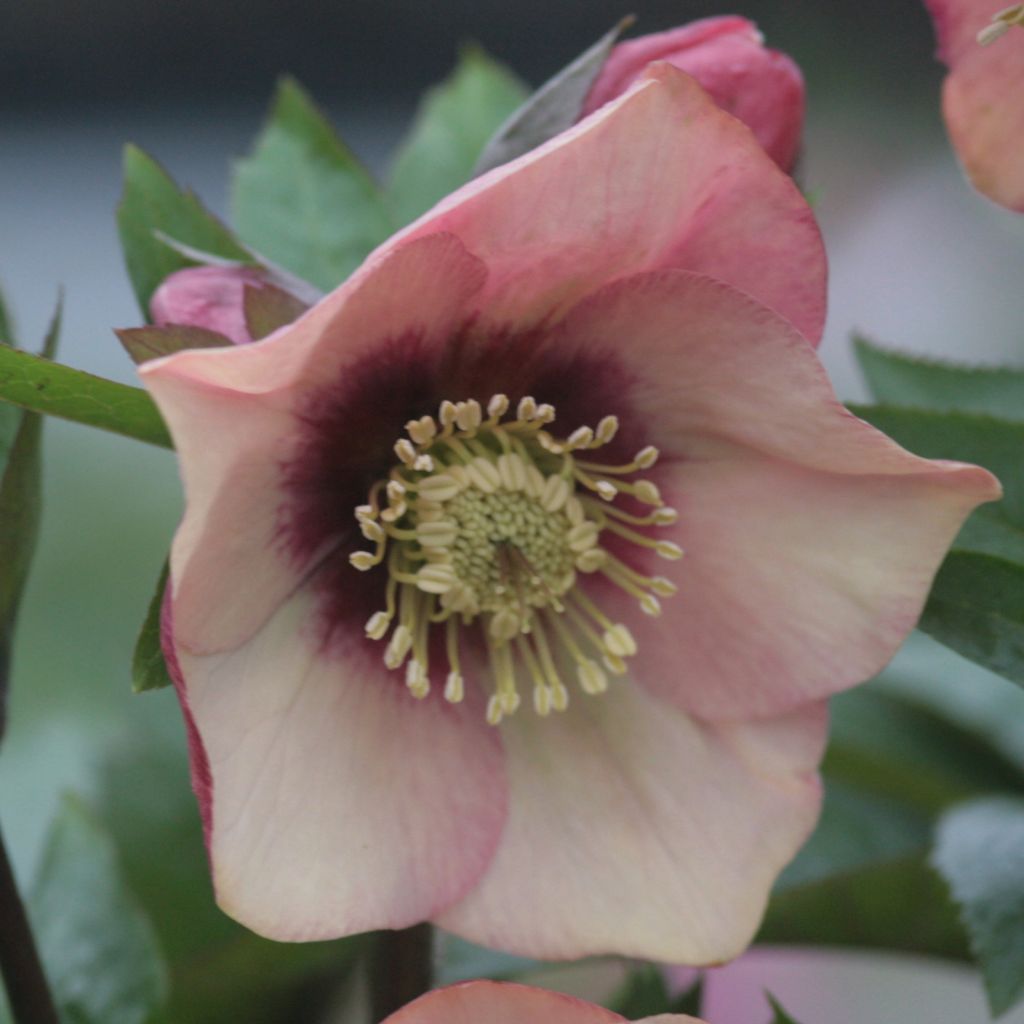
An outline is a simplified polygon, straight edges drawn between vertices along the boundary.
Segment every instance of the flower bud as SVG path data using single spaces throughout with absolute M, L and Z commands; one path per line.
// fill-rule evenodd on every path
M 800 69 L 787 55 L 764 47 L 761 35 L 753 23 L 737 15 L 707 18 L 661 33 L 644 36 L 615 45 L 584 103 L 583 114 L 587 115 L 623 93 L 652 61 L 665 61 L 695 78 L 720 107 L 744 122 L 754 133 L 761 145 L 783 170 L 790 172 L 798 156 L 804 115 L 804 85 Z
M 183 269 L 169 275 L 154 293 L 150 302 L 150 310 L 153 323 L 158 326 L 180 324 L 204 328 L 222 334 L 237 344 L 246 344 L 253 340 L 246 323 L 245 310 L 245 287 L 260 288 L 267 283 L 263 274 L 254 268 L 241 267 L 197 266 Z

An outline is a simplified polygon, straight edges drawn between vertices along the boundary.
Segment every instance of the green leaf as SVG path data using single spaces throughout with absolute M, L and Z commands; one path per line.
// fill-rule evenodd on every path
M 826 794 L 822 816 L 812 837 L 780 877 L 776 890 L 780 892 L 877 865 L 925 854 L 930 845 L 934 817 L 959 801 L 995 790 L 1014 791 L 1024 787 L 1024 777 L 1018 767 L 996 750 L 985 738 L 912 699 L 883 693 L 863 686 L 832 699 L 832 736 L 823 767 Z
M 17 613 L 38 536 L 41 496 L 41 458 L 40 454 L 42 422 L 37 414 L 20 411 L 11 406 L 0 406 L 0 422 L 15 426 L 13 436 L 0 450 L 0 566 L 4 567 L 0 575 L 0 737 L 3 733 L 11 651 Z M 55 353 L 60 330 L 62 303 L 60 298 L 43 345 L 43 353 L 49 357 Z M 18 353 L 5 345 L 0 345 L 0 356 Z
M 240 236 L 256 250 L 321 288 L 332 289 L 349 275 L 375 246 L 391 234 L 391 223 L 378 188 L 298 83 L 286 78 L 280 82 L 265 126 L 253 153 L 238 163 L 234 175 L 233 214 Z
M 609 1008 L 629 1020 L 668 1012 L 671 1000 L 665 980 L 661 972 L 651 964 L 643 964 L 630 972 L 625 981 L 609 1002 Z
M 1013 368 L 970 367 L 901 353 L 881 348 L 863 338 L 854 337 L 855 352 L 870 389 L 876 401 L 885 404 L 920 407 L 935 410 L 988 414 L 1013 420 L 1024 420 L 1024 370 Z
M 157 287 L 172 272 L 196 263 L 175 250 L 159 238 L 155 232 L 162 232 L 174 240 L 224 258 L 252 263 L 252 257 L 236 240 L 230 230 L 208 212 L 191 190 L 182 190 L 155 160 L 136 147 L 129 145 L 124 150 L 124 187 L 117 213 L 117 224 L 128 272 L 143 315 L 148 319 L 150 298 Z
M 981 551 L 1024 562 L 1024 462 L 1021 457 L 1024 446 L 1024 424 L 990 416 L 957 412 L 938 412 L 887 406 L 868 406 L 853 405 L 850 410 L 883 431 L 910 451 L 928 458 L 949 459 L 980 464 L 999 477 L 1005 492 L 1001 501 L 980 506 L 954 543 L 954 548 Z
M 505 121 L 484 148 L 473 170 L 474 177 L 528 152 L 570 127 L 579 119 L 585 99 L 619 36 L 635 19 L 631 16 L 624 19 L 572 62 L 549 80 Z
M 1024 687 L 1024 565 L 988 555 L 953 550 L 947 557 L 936 576 L 919 628 L 961 654 Z
M 1024 800 L 986 799 L 967 804 L 950 812 L 940 824 L 933 859 L 934 865 L 949 884 L 969 934 L 971 948 L 981 968 L 990 1005 L 994 1015 L 1001 1015 L 1024 997 Z
M 29 909 L 42 959 L 63 1017 L 86 1024 L 143 1024 L 167 997 L 166 972 L 152 928 L 121 879 L 117 855 L 111 838 L 76 799 L 65 798 L 47 842 L 41 865 L 29 897 Z
M 513 74 L 477 47 L 466 47 L 452 75 L 425 96 L 411 130 L 396 154 L 387 194 L 398 224 L 403 225 L 413 220 L 473 176 L 475 163 L 488 140 L 499 127 L 526 99 L 527 90 Z
M 942 881 L 927 866 L 922 856 L 872 866 L 853 872 L 831 876 L 814 884 L 795 887 L 774 895 L 756 941 L 763 943 L 854 947 L 896 950 L 963 960 L 968 959 L 967 943 L 952 903 L 947 899 Z
M 2 292 L 0 292 L 0 342 L 13 346 L 15 341 L 13 323 Z
M 164 596 L 169 574 L 169 565 L 165 562 L 135 646 L 132 662 L 133 691 L 139 692 L 166 687 L 172 685 L 161 647 L 161 614 Z
M 773 1011 L 774 1016 L 771 1024 L 797 1024 L 797 1022 L 785 1011 L 781 1005 L 771 994 L 766 992 L 766 997 Z
M 186 349 L 227 347 L 233 344 L 230 338 L 218 332 L 195 326 L 173 324 L 166 326 L 152 326 L 124 329 L 115 329 L 115 333 L 130 357 L 136 365 Z
M 611 998 L 608 1007 L 628 1020 L 663 1014 L 688 1014 L 696 1017 L 701 1011 L 703 979 L 699 978 L 688 990 L 674 997 L 669 992 L 663 972 L 653 964 L 643 964 L 632 970 L 624 983 Z
M 245 287 L 243 295 L 243 308 L 246 327 L 252 340 L 260 340 L 281 327 L 293 322 L 308 308 L 307 304 L 287 291 L 269 284 L 258 287 Z
M 920 625 L 923 630 L 965 656 L 1017 682 L 1024 683 L 1024 458 L 1024 423 L 963 412 L 939 412 L 883 406 L 853 407 L 853 412 L 877 426 L 907 448 L 926 457 L 974 462 L 991 470 L 1003 483 L 1004 499 L 978 507 L 963 527 L 937 576 Z
M 155 404 L 144 390 L 115 382 L 24 352 L 0 345 L 0 399 L 34 411 L 56 416 L 167 448 L 172 447 L 171 440 Z

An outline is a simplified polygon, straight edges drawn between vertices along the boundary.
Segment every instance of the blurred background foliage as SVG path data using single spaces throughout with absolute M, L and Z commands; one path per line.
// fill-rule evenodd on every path
M 139 322 L 118 249 L 113 215 L 124 141 L 143 145 L 218 212 L 225 213 L 229 165 L 249 150 L 279 73 L 293 73 L 330 113 L 345 139 L 380 174 L 425 89 L 449 73 L 462 42 L 477 41 L 531 84 L 538 84 L 626 13 L 613 2 L 376 2 L 181 0 L 174 4 L 40 2 L 0 5 L 0 276 L 26 347 L 42 336 L 58 282 L 68 285 L 62 357 L 73 365 L 130 382 L 134 372 L 109 329 Z M 171 1002 L 153 1021 L 310 1020 L 336 1003 L 341 982 L 361 943 L 278 946 L 246 933 L 213 907 L 176 701 L 169 691 L 130 695 L 130 653 L 182 505 L 172 454 L 54 420 L 47 424 L 42 534 L 16 641 L 9 735 L 0 758 L 0 815 L 25 887 L 41 868 L 46 832 L 67 790 L 77 794 L 96 828 L 110 833 L 131 894 L 148 913 L 170 971 Z M 845 397 L 864 397 L 847 342 L 852 327 L 897 347 L 956 355 L 968 361 L 1024 360 L 1018 301 L 1022 224 L 978 198 L 963 184 L 942 133 L 931 27 L 920 2 L 752 0 L 740 6 L 646 0 L 630 5 L 644 33 L 714 13 L 743 13 L 757 20 L 771 45 L 792 53 L 807 74 L 810 106 L 803 175 L 822 222 L 833 263 L 832 310 L 823 356 Z M 819 833 L 783 878 L 762 934 L 765 941 L 870 945 L 966 958 L 966 940 L 940 878 L 925 864 L 935 819 L 958 801 L 986 793 L 1019 793 L 1024 783 L 1024 694 L 923 637 L 915 637 L 879 682 L 835 701 L 834 741 L 827 763 L 829 802 Z M 476 969 L 515 969 L 485 958 Z

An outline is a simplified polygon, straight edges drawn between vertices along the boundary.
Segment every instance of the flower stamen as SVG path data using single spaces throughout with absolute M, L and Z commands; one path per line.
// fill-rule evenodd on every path
M 417 700 L 430 695 L 430 629 L 443 623 L 448 670 L 442 690 L 446 701 L 459 704 L 466 696 L 461 654 L 462 630 L 473 630 L 488 652 L 491 685 L 485 720 L 496 725 L 520 707 L 519 677 L 529 677 L 534 711 L 542 717 L 567 709 L 570 697 L 561 673 L 572 670 L 583 694 L 598 695 L 608 688 L 607 672 L 621 676 L 638 647 L 626 624 L 613 621 L 584 590 L 577 574 L 600 573 L 652 615 L 660 614 L 660 600 L 676 590 L 669 579 L 641 574 L 601 542 L 606 535 L 670 559 L 683 554 L 676 545 L 641 531 L 674 523 L 678 513 L 664 505 L 654 482 L 630 477 L 656 464 L 658 450 L 647 445 L 629 463 L 613 465 L 577 457 L 611 442 L 618 429 L 618 418 L 609 415 L 560 439 L 545 429 L 555 418 L 555 409 L 526 395 L 510 420 L 508 396 L 496 393 L 483 407 L 475 399 L 442 402 L 437 415 L 411 419 L 394 447 L 397 462 L 386 478 L 373 483 L 366 503 L 354 510 L 360 531 L 376 548 L 352 553 L 350 563 L 362 572 L 387 562 L 386 607 L 370 616 L 364 629 L 368 638 L 386 642 L 383 662 L 394 671 L 404 667 L 406 687 Z M 618 507 L 614 501 L 624 495 L 654 508 L 645 516 Z

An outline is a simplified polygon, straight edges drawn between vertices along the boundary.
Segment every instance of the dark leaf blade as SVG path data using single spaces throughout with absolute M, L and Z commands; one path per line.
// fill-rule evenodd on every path
M 0 565 L 4 569 L 0 574 L 0 737 L 4 732 L 11 651 L 17 614 L 38 537 L 41 497 L 41 446 L 42 420 L 38 414 L 17 410 L 16 429 L 8 449 L 0 452 Z M 62 317 L 62 298 L 58 303 L 42 347 L 44 355 L 51 356 L 56 352 Z M 2 345 L 0 354 L 14 354 L 15 350 Z M 8 417 L 6 406 L 3 419 Z
M 252 154 L 238 163 L 234 174 L 233 215 L 240 235 L 246 243 L 305 280 L 325 290 L 335 287 L 353 271 L 371 250 L 391 233 L 391 221 L 377 186 L 308 95 L 295 81 L 285 78 L 280 83 L 266 124 Z
M 120 868 L 113 841 L 78 800 L 65 797 L 47 842 L 40 868 L 29 897 L 29 911 L 54 993 L 63 1016 L 92 1024 L 144 1024 L 167 998 L 167 975 L 152 927 L 121 879 Z
M 824 946 L 857 946 L 870 949 L 897 950 L 961 960 L 968 959 L 967 941 L 941 880 L 926 865 L 923 857 L 914 857 L 831 876 L 813 884 L 798 886 L 773 895 L 756 942 Z
M 673 998 L 669 1007 L 669 1012 L 675 1014 L 685 1014 L 695 1017 L 699 1017 L 703 1010 L 704 975 L 700 974 L 690 988 Z
M 243 308 L 246 327 L 252 340 L 260 340 L 278 329 L 291 323 L 309 308 L 306 303 L 289 292 L 272 285 L 265 285 L 257 287 L 248 286 L 244 289 Z
M 409 223 L 473 176 L 476 162 L 488 140 L 499 127 L 526 100 L 527 90 L 513 74 L 477 47 L 463 49 L 453 74 L 425 96 L 408 137 L 400 145 L 393 164 L 387 194 L 397 225 Z
M 919 626 L 922 630 L 966 657 L 1024 687 L 1024 565 L 981 553 L 953 550 L 947 557 L 937 575 Z
M 585 99 L 619 36 L 635 20 L 630 17 L 624 19 L 572 62 L 538 89 L 522 106 L 512 113 L 487 143 L 473 169 L 473 177 L 482 174 L 530 151 L 571 126 L 578 120 Z
M 133 690 L 137 693 L 155 689 L 159 689 L 172 685 L 161 646 L 161 618 L 164 596 L 169 576 L 169 564 L 165 562 L 158 580 L 153 598 L 151 600 L 133 652 L 132 667 Z
M 952 811 L 940 822 L 932 861 L 949 885 L 969 935 L 972 950 L 981 968 L 990 1005 L 994 1015 L 1001 1014 L 1017 1004 L 1024 995 L 1024 800 L 989 799 L 972 802 Z
M 954 550 L 973 551 L 1024 564 L 1024 467 L 1020 454 L 1024 447 L 1024 423 L 989 416 L 956 411 L 944 412 L 884 405 L 873 406 L 851 405 L 851 411 L 880 429 L 906 448 L 927 458 L 948 459 L 979 464 L 990 470 L 1001 482 L 1004 492 L 1002 500 L 984 504 L 974 511 L 953 543 Z
M 786 1011 L 775 997 L 766 992 L 766 997 L 773 1012 L 773 1018 L 770 1024 L 798 1024 Z
M 131 359 L 137 365 L 187 349 L 224 347 L 233 345 L 231 339 L 217 332 L 199 327 L 173 324 L 161 327 L 155 326 L 123 329 L 115 329 L 115 333 Z
M 208 211 L 191 191 L 180 189 L 167 172 L 151 157 L 136 147 L 128 145 L 124 153 L 124 187 L 117 213 L 118 230 L 130 279 L 144 317 L 148 319 L 150 297 L 162 281 L 173 272 L 196 263 L 166 244 L 158 235 L 164 233 L 183 243 L 226 259 L 252 263 L 252 259 L 227 227 Z
M 14 327 L 11 316 L 2 292 L 0 292 L 0 343 L 4 343 L 12 346 L 15 344 Z
M 608 1007 L 628 1020 L 668 1013 L 672 1003 L 665 979 L 660 970 L 650 964 L 643 964 L 631 970 L 626 980 L 610 1000 Z
M 155 404 L 144 390 L 109 380 L 24 352 L 0 346 L 0 399 L 34 411 L 59 417 L 166 448 L 172 447 L 170 436 Z
M 1024 420 L 1024 368 L 973 367 L 914 356 L 883 348 L 861 337 L 854 337 L 854 348 L 859 364 L 876 401 L 885 404 L 925 408 L 939 411 L 987 414 L 1012 420 Z
M 778 879 L 777 894 L 840 875 L 923 855 L 929 850 L 935 816 L 961 801 L 995 791 L 1011 792 L 1024 788 L 1024 776 L 1017 765 L 997 750 L 985 736 L 910 698 L 887 693 L 868 685 L 839 695 L 831 700 L 831 736 L 823 767 L 825 799 L 822 815 L 812 837 Z

